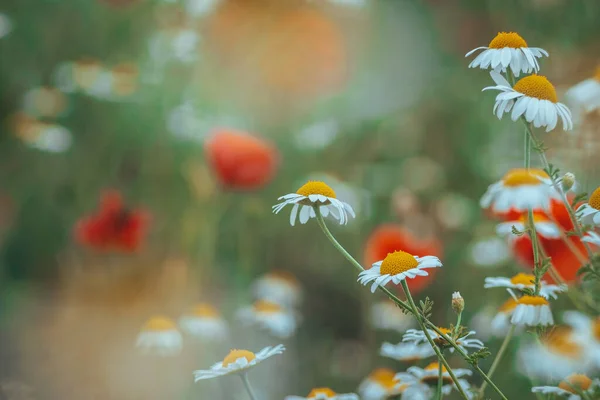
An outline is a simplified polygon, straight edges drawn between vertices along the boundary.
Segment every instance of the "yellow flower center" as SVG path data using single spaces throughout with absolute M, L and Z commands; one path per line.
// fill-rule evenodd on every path
M 547 222 L 551 221 L 550 220 L 544 213 L 534 211 L 533 214 L 533 219 L 534 223 Z M 518 221 L 524 224 L 527 224 L 529 220 L 529 216 L 526 214 L 522 214 L 518 219 Z
M 528 47 L 526 41 L 518 34 L 514 32 L 499 32 L 495 38 L 491 41 L 488 47 L 496 49 L 500 49 L 508 47 L 511 48 L 524 48 Z
M 585 391 L 589 389 L 592 383 L 591 379 L 585 375 L 581 374 L 572 374 L 560 383 L 558 387 L 573 394 L 577 394 L 577 389 L 581 391 Z
M 176 324 L 170 319 L 166 317 L 162 316 L 154 316 L 147 321 L 143 326 L 143 330 L 149 331 L 153 331 L 162 332 L 176 329 Z
M 436 383 L 438 379 L 439 363 L 437 362 L 433 362 L 426 366 L 424 370 L 429 372 L 433 371 L 437 372 L 434 374 L 430 374 L 423 377 L 421 381 L 425 383 L 432 383 L 430 384 Z M 447 369 L 442 365 L 442 371 L 443 375 L 442 378 L 444 382 L 451 382 L 452 378 L 447 373 Z
M 529 97 L 536 98 L 540 100 L 547 100 L 556 103 L 558 99 L 555 88 L 545 76 L 534 74 L 521 79 L 514 85 L 513 89 L 518 92 L 523 94 Z
M 518 273 L 517 275 L 513 276 L 510 280 L 512 284 L 516 285 L 520 284 L 525 285 L 533 285 L 535 279 L 534 275 L 522 273 Z
M 424 368 L 427 371 L 438 371 L 439 369 L 439 363 L 435 362 L 432 362 Z M 442 372 L 445 373 L 448 371 L 446 369 L 443 365 L 442 367 Z
M 395 378 L 396 373 L 392 370 L 387 368 L 380 368 L 373 371 L 369 376 L 372 381 L 376 382 L 387 389 L 393 389 L 398 382 Z
M 543 341 L 549 351 L 556 354 L 574 359 L 579 358 L 582 352 L 582 347 L 576 342 L 571 339 L 572 328 L 562 326 L 556 328 L 544 337 Z
M 514 310 L 518 304 L 512 297 L 499 307 L 499 312 L 502 313 L 506 313 L 510 312 Z
M 540 306 L 547 305 L 549 304 L 547 300 L 544 297 L 540 296 L 533 296 L 525 295 L 518 299 L 518 304 L 523 304 L 527 305 Z
M 190 315 L 197 317 L 206 318 L 219 318 L 219 313 L 216 308 L 215 308 L 209 304 L 204 303 L 200 303 L 192 307 L 190 311 Z
M 337 393 L 332 390 L 333 389 L 327 388 L 313 388 L 307 397 L 310 398 L 315 398 L 319 395 L 324 395 L 328 397 L 332 397 L 336 396 Z
M 434 338 L 434 342 L 439 345 L 443 345 L 447 344 L 447 341 L 444 339 L 439 335 L 438 335 Z M 445 335 L 451 337 L 452 332 L 450 329 L 442 327 L 438 327 L 439 331 Z
M 247 350 L 240 350 L 234 349 L 230 351 L 230 352 L 224 359 L 221 366 L 226 367 L 233 363 L 237 360 L 241 358 L 245 358 L 247 362 L 251 362 L 252 361 L 256 358 L 255 354 Z
M 264 300 L 259 300 L 254 303 L 253 307 L 256 312 L 263 313 L 277 313 L 282 311 L 282 307 L 277 304 L 276 303 Z
M 413 255 L 403 251 L 397 251 L 388 254 L 383 261 L 380 267 L 380 274 L 384 275 L 387 274 L 392 275 L 396 275 L 414 268 L 418 266 L 418 262 L 416 260 Z
M 502 179 L 504 186 L 514 187 L 518 186 L 527 185 L 538 185 L 542 184 L 541 179 L 549 177 L 543 170 L 539 169 L 531 169 L 517 168 L 509 171 Z
M 588 203 L 589 206 L 597 210 L 600 210 L 600 187 L 598 187 L 592 193 L 589 198 Z
M 597 341 L 600 341 L 600 317 L 596 317 L 592 323 L 592 326 L 593 334 Z
M 328 185 L 321 181 L 309 181 L 298 189 L 296 193 L 300 195 L 308 197 L 310 195 L 316 194 L 331 198 L 336 198 L 336 194 L 334 190 Z
M 599 65 L 596 69 L 595 76 L 594 74 L 594 79 L 598 81 L 599 83 L 600 81 L 600 67 Z

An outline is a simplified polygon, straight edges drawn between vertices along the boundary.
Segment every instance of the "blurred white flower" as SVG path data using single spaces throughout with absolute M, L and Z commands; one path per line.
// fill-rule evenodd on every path
M 0 39 L 6 36 L 11 32 L 13 28 L 13 24 L 9 18 L 6 14 L 0 13 Z
M 302 298 L 302 289 L 298 281 L 294 275 L 286 271 L 275 270 L 270 272 L 259 278 L 253 284 L 253 291 L 255 298 L 273 301 L 288 307 L 293 307 L 298 305 Z
M 26 92 L 23 98 L 23 110 L 28 114 L 37 117 L 46 117 L 53 118 L 63 113 L 67 107 L 67 100 L 64 94 L 59 89 L 46 86 L 41 86 L 32 89 Z
M 199 303 L 194 306 L 179 318 L 179 325 L 183 331 L 197 338 L 209 340 L 223 340 L 227 338 L 228 334 L 228 329 L 227 324 L 218 311 L 211 305 L 203 303 Z
M 294 140 L 298 149 L 309 150 L 314 150 L 323 149 L 329 146 L 337 137 L 340 131 L 340 127 L 338 121 L 333 118 L 319 121 L 305 127 L 298 131 L 294 136 Z
M 464 196 L 457 193 L 445 193 L 435 204 L 435 210 L 437 218 L 444 227 L 448 229 L 460 229 L 470 226 L 470 222 L 475 208 L 473 205 L 471 200 Z
M 341 394 L 335 393 L 332 389 L 323 387 L 324 388 L 316 388 L 312 389 L 310 393 L 306 397 L 296 396 L 286 396 L 284 400 L 361 400 L 357 395 L 353 393 Z
M 68 129 L 60 125 L 54 124 L 42 124 L 43 128 L 36 139 L 27 143 L 32 147 L 44 151 L 55 153 L 61 153 L 66 151 L 72 146 L 72 134 Z
M 195 381 L 214 378 L 235 373 L 242 373 L 271 357 L 275 355 L 283 354 L 284 350 L 286 349 L 282 344 L 272 347 L 266 347 L 257 353 L 256 354 L 247 350 L 232 350 L 223 360 L 212 365 L 209 370 L 198 370 L 194 371 Z
M 395 378 L 396 372 L 387 368 L 378 368 L 369 374 L 360 384 L 358 391 L 362 399 L 363 400 L 385 400 L 393 396 L 400 394 L 403 388 Z
M 153 34 L 150 38 L 148 44 L 149 55 L 156 64 L 156 68 L 161 70 L 165 63 L 170 60 L 174 60 L 183 63 L 193 63 L 199 58 L 198 47 L 200 41 L 200 37 L 195 31 L 187 29 L 182 29 L 174 33 L 160 31 Z
M 251 306 L 243 307 L 238 311 L 237 316 L 243 323 L 250 325 L 256 325 L 267 331 L 272 335 L 279 338 L 287 338 L 294 334 L 297 327 L 297 317 L 293 311 L 286 309 L 278 304 L 271 301 L 263 300 L 258 300 Z
M 569 89 L 565 94 L 566 101 L 573 109 L 575 118 L 579 118 L 581 114 L 590 112 L 600 108 L 600 65 L 596 70 L 596 72 L 594 76 L 579 83 Z
M 402 400 L 424 399 L 430 399 L 433 394 L 429 384 L 434 384 L 438 382 L 439 365 L 436 361 L 423 368 L 415 366 L 408 368 L 406 372 L 397 374 L 396 377 L 405 388 L 402 395 Z M 464 378 L 472 375 L 472 370 L 457 368 L 452 369 L 462 389 L 469 394 L 470 385 L 468 381 Z M 443 381 L 442 394 L 449 395 L 452 390 L 456 388 L 451 377 L 446 368 L 442 366 L 442 377 Z
M 411 315 L 405 314 L 392 300 L 384 300 L 374 303 L 371 308 L 370 319 L 371 324 L 375 329 L 388 330 L 392 330 L 400 332 L 404 332 L 415 325 L 415 321 Z
M 384 342 L 381 347 L 380 351 L 380 355 L 404 362 L 415 362 L 425 358 L 435 356 L 435 353 L 429 343 L 419 344 L 401 342 L 395 345 L 388 342 Z
M 510 252 L 507 243 L 503 240 L 494 236 L 495 237 L 482 238 L 470 245 L 470 258 L 475 265 L 482 267 L 492 267 L 500 265 L 506 262 L 510 257 Z
M 600 317 L 590 317 L 582 313 L 575 311 L 568 311 L 563 314 L 563 321 L 573 329 L 572 336 L 578 343 L 582 343 L 586 350 L 586 354 L 593 362 L 597 368 L 600 368 Z
M 535 276 L 532 274 L 519 273 L 511 278 L 503 277 L 486 277 L 485 279 L 484 288 L 495 288 L 497 287 L 511 289 L 515 289 L 521 291 L 527 289 L 531 290 L 535 289 Z M 543 280 L 540 280 L 540 289 L 539 294 L 547 299 L 551 297 L 555 299 L 558 297 L 557 293 L 566 292 L 568 288 L 566 285 L 558 285 L 550 284 Z
M 185 0 L 185 9 L 188 15 L 194 18 L 202 17 L 210 14 L 214 12 L 217 7 L 221 2 L 221 0 Z
M 578 393 L 582 392 L 586 397 L 584 398 L 592 398 L 594 389 L 599 386 L 600 382 L 598 379 L 593 380 L 584 374 L 571 374 L 560 382 L 558 386 L 537 386 L 532 388 L 532 393 L 540 393 L 548 395 L 556 395 L 560 397 L 568 397 L 568 400 L 581 400 L 582 398 Z
M 145 323 L 137 337 L 136 343 L 136 347 L 140 348 L 144 353 L 154 354 L 164 356 L 170 356 L 179 354 L 182 349 L 182 335 L 178 330 L 175 323 L 167 317 L 161 316 L 154 316 Z

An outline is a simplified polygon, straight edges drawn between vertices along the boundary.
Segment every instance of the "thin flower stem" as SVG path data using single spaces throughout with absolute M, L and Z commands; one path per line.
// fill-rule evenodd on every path
M 539 295 L 541 277 L 539 272 L 542 267 L 540 264 L 539 249 L 539 244 L 532 210 L 530 208 L 528 211 L 528 225 L 529 223 L 528 231 L 532 244 L 533 251 L 534 265 L 534 274 L 535 278 L 534 282 L 535 286 L 534 295 Z
M 495 358 L 488 372 L 488 377 L 491 379 L 504 354 L 513 335 L 516 327 L 516 326 L 512 324 L 500 348 L 497 353 Z M 483 398 L 485 390 L 487 386 L 487 382 L 484 382 L 481 387 L 479 393 L 479 398 Z
M 249 380 L 247 376 L 247 373 L 243 372 L 245 373 L 241 373 L 240 376 L 251 400 L 257 400 L 257 399 L 252 390 Z
M 526 130 L 524 137 L 525 135 L 525 143 L 524 158 L 525 160 L 524 165 L 526 169 L 529 169 L 531 164 L 531 142 L 530 135 L 529 135 Z
M 429 343 L 433 349 L 437 356 L 439 360 L 447 370 L 457 389 L 461 395 L 464 399 L 468 399 L 468 396 L 466 395 L 453 371 L 447 361 L 444 357 L 439 348 L 432 339 L 428 329 L 426 327 L 410 293 L 406 280 L 402 280 L 401 283 L 403 289 L 406 295 L 409 304 L 414 314 L 419 325 L 423 331 Z
M 442 400 L 442 396 L 443 396 L 442 392 L 443 380 L 443 366 L 440 359 L 438 359 L 438 382 L 437 386 L 436 399 L 438 400 Z

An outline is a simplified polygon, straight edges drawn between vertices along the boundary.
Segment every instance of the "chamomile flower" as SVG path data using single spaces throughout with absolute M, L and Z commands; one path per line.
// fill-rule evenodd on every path
M 505 73 L 508 67 L 517 77 L 522 72 L 527 73 L 536 72 L 540 69 L 537 59 L 549 55 L 546 51 L 540 48 L 529 47 L 524 39 L 518 34 L 514 32 L 499 32 L 487 47 L 479 47 L 472 50 L 465 55 L 466 58 L 479 50 L 484 50 L 469 64 L 469 68 L 475 68 L 499 70 Z
M 251 325 L 256 325 L 266 330 L 271 334 L 279 338 L 288 338 L 295 332 L 297 325 L 297 321 L 294 313 L 288 310 L 276 303 L 266 300 L 260 300 L 255 302 L 252 306 L 244 307 L 239 310 L 237 316 L 244 323 Z
M 600 236 L 597 232 L 589 231 L 583 236 L 581 240 L 585 242 L 587 242 L 600 247 Z
M 539 212 L 533 212 L 533 221 L 536 232 L 540 237 L 547 239 L 557 239 L 561 238 L 561 228 L 543 213 Z M 525 232 L 529 217 L 527 214 L 523 214 L 517 219 L 504 222 L 497 225 L 496 229 L 497 235 L 507 237 L 512 241 L 513 241 L 520 237 L 519 235 L 515 235 L 512 231 L 513 227 L 520 232 Z
M 260 299 L 271 300 L 279 304 L 285 305 L 289 307 L 298 305 L 302 298 L 302 289 L 297 279 L 291 272 L 277 270 L 270 272 L 256 280 L 253 285 L 254 297 Z
M 392 300 L 384 300 L 374 303 L 371 307 L 370 318 L 371 324 L 375 329 L 386 330 L 392 330 L 400 332 L 404 332 L 415 325 L 415 319 L 410 315 L 404 313 Z
M 600 317 L 592 318 L 582 313 L 574 311 L 568 311 L 563 314 L 563 321 L 573 329 L 572 334 L 575 340 L 585 345 L 587 356 L 594 362 L 597 367 L 600 367 Z
M 433 256 L 417 257 L 403 251 L 396 251 L 387 255 L 384 260 L 375 262 L 370 269 L 360 272 L 358 280 L 361 284 L 366 285 L 372 281 L 371 292 L 374 293 L 379 286 L 383 287 L 391 281 L 397 285 L 407 278 L 413 279 L 417 276 L 427 276 L 428 272 L 424 269 L 431 268 L 441 267 L 442 264 L 438 257 Z
M 590 112 L 600 108 L 600 65 L 596 70 L 594 76 L 579 83 L 569 89 L 565 94 L 567 101 L 577 109 L 587 112 Z
M 558 386 L 540 386 L 531 388 L 533 393 L 551 394 L 560 396 L 561 397 L 566 397 L 570 400 L 581 400 L 581 396 L 577 393 L 582 392 L 591 395 L 593 390 L 600 383 L 596 380 L 594 381 L 584 374 L 571 374 L 562 381 L 560 382 Z
M 143 326 L 136 340 L 136 347 L 140 348 L 145 353 L 167 356 L 176 355 L 180 353 L 182 349 L 182 336 L 175 323 L 169 318 L 162 316 L 154 316 L 147 321 Z
M 316 218 L 316 214 L 315 210 L 317 206 L 324 218 L 331 214 L 341 224 L 346 224 L 348 220 L 348 214 L 355 218 L 355 213 L 350 205 L 337 199 L 335 191 L 329 186 L 323 182 L 319 181 L 309 181 L 298 189 L 296 193 L 291 193 L 280 197 L 277 199 L 284 201 L 272 207 L 275 214 L 279 213 L 286 205 L 293 205 L 290 217 L 290 223 L 293 227 L 298 216 L 300 223 L 304 224 L 311 218 Z
M 578 207 L 576 213 L 583 224 L 589 225 L 600 226 L 600 187 L 595 189 L 589 197 L 587 203 L 584 203 Z
M 546 77 L 534 74 L 524 77 L 511 86 L 503 76 L 493 70 L 490 74 L 496 85 L 484 88 L 483 90 L 497 90 L 502 93 L 497 94 L 493 112 L 501 120 L 503 113 L 511 113 L 511 119 L 515 121 L 523 116 L 527 122 L 532 123 L 535 128 L 546 127 L 546 133 L 552 130 L 556 127 L 559 117 L 562 122 L 563 130 L 573 130 L 571 111 L 563 104 L 558 102 L 556 91 L 553 85 Z
M 353 393 L 341 394 L 336 393 L 332 389 L 323 387 L 325 388 L 316 388 L 312 389 L 310 393 L 306 397 L 296 396 L 287 396 L 284 400 L 359 400 L 359 396 Z
M 199 303 L 190 308 L 185 314 L 180 317 L 179 324 L 182 330 L 190 335 L 201 339 L 212 340 L 222 340 L 228 336 L 228 329 L 226 321 L 222 317 L 215 307 L 204 303 Z
M 515 325 L 540 326 L 552 325 L 554 322 L 548 300 L 541 296 L 535 296 L 525 295 L 517 299 L 517 305 L 514 310 L 511 317 L 511 323 Z
M 231 350 L 224 360 L 216 363 L 208 370 L 198 370 L 194 371 L 195 381 L 203 380 L 236 373 L 242 373 L 271 357 L 275 355 L 282 354 L 285 348 L 282 344 L 272 347 L 266 347 L 257 353 L 256 354 L 247 350 Z
M 507 301 L 500 306 L 495 316 L 491 319 L 490 325 L 492 329 L 493 335 L 499 337 L 504 336 L 508 331 L 512 325 L 510 321 L 513 313 L 518 304 L 517 300 L 516 300 L 511 296 Z M 521 327 L 517 327 L 518 330 Z
M 397 374 L 396 378 L 406 386 L 402 394 L 402 400 L 426 400 L 431 399 L 433 395 L 433 391 L 432 387 L 436 386 L 438 381 L 439 365 L 436 361 L 423 368 L 414 366 L 407 369 L 407 372 Z M 468 369 L 452 368 L 453 371 L 462 389 L 470 396 L 470 383 L 463 377 L 471 376 L 472 372 Z M 450 375 L 445 367 L 442 367 L 442 378 L 444 383 L 442 387 L 442 394 L 449 395 L 452 390 L 456 388 Z
M 535 290 L 535 276 L 531 274 L 519 273 L 511 278 L 503 277 L 489 277 L 485 278 L 484 288 L 494 288 L 498 287 L 510 289 L 514 289 L 522 291 L 528 289 Z M 551 297 L 555 299 L 558 297 L 557 294 L 568 290 L 567 285 L 559 285 L 549 284 L 545 281 L 540 281 L 540 295 L 547 299 Z
M 401 385 L 399 380 L 395 378 L 396 374 L 393 370 L 386 368 L 378 368 L 368 375 L 361 383 L 358 389 L 359 394 L 363 400 L 385 400 L 392 396 L 395 396 L 399 394 L 404 390 L 405 386 Z
M 495 214 L 502 216 L 508 215 L 510 213 L 523 213 L 530 209 L 550 210 L 551 199 L 560 199 L 560 194 L 552 185 L 549 177 L 546 172 L 540 169 L 530 169 L 519 168 L 512 169 L 499 181 L 489 186 L 487 190 L 480 200 L 480 204 L 482 208 L 489 209 Z
M 468 352 L 467 348 L 480 349 L 485 345 L 480 340 L 468 337 L 477 333 L 474 331 L 470 331 L 455 339 L 455 343 L 465 352 Z M 401 342 L 405 342 L 419 344 L 428 342 L 425 334 L 422 330 L 410 329 L 406 331 Z M 428 328 L 428 332 L 435 343 L 441 346 L 449 346 L 446 340 L 435 331 Z M 449 329 L 440 327 L 439 330 L 444 334 L 448 336 L 452 336 L 452 331 Z M 450 347 L 450 352 L 454 352 L 454 348 Z
M 381 347 L 380 352 L 381 356 L 387 357 L 404 362 L 414 362 L 431 357 L 436 355 L 429 343 L 418 344 L 410 342 L 401 342 L 395 345 L 388 342 L 384 342 Z

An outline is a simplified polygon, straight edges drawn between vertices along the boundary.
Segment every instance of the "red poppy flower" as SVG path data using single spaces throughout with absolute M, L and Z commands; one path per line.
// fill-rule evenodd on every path
M 373 231 L 367 240 L 365 247 L 364 262 L 365 268 L 369 269 L 374 262 L 382 260 L 390 253 L 400 250 L 405 251 L 413 255 L 420 256 L 435 255 L 433 256 L 442 257 L 442 246 L 437 239 L 418 239 L 409 231 L 400 225 L 394 224 L 382 224 Z M 413 279 L 407 279 L 406 281 L 413 295 L 420 292 L 432 282 L 434 276 L 437 272 L 438 268 L 431 268 L 427 270 L 429 276 L 418 276 Z
M 138 249 L 142 243 L 146 233 L 149 217 L 143 210 L 128 210 L 124 205 L 121 194 L 116 191 L 108 191 L 102 195 L 100 203 L 100 210 L 95 214 L 85 217 L 78 222 L 75 227 L 75 238 L 79 243 L 97 250 L 103 251 L 112 250 L 128 252 L 132 252 Z
M 205 151 L 208 162 L 223 186 L 235 189 L 251 190 L 260 188 L 268 183 L 274 177 L 279 161 L 279 155 L 276 148 L 268 142 L 243 132 L 227 129 L 222 129 L 215 132 L 213 136 L 205 142 Z

